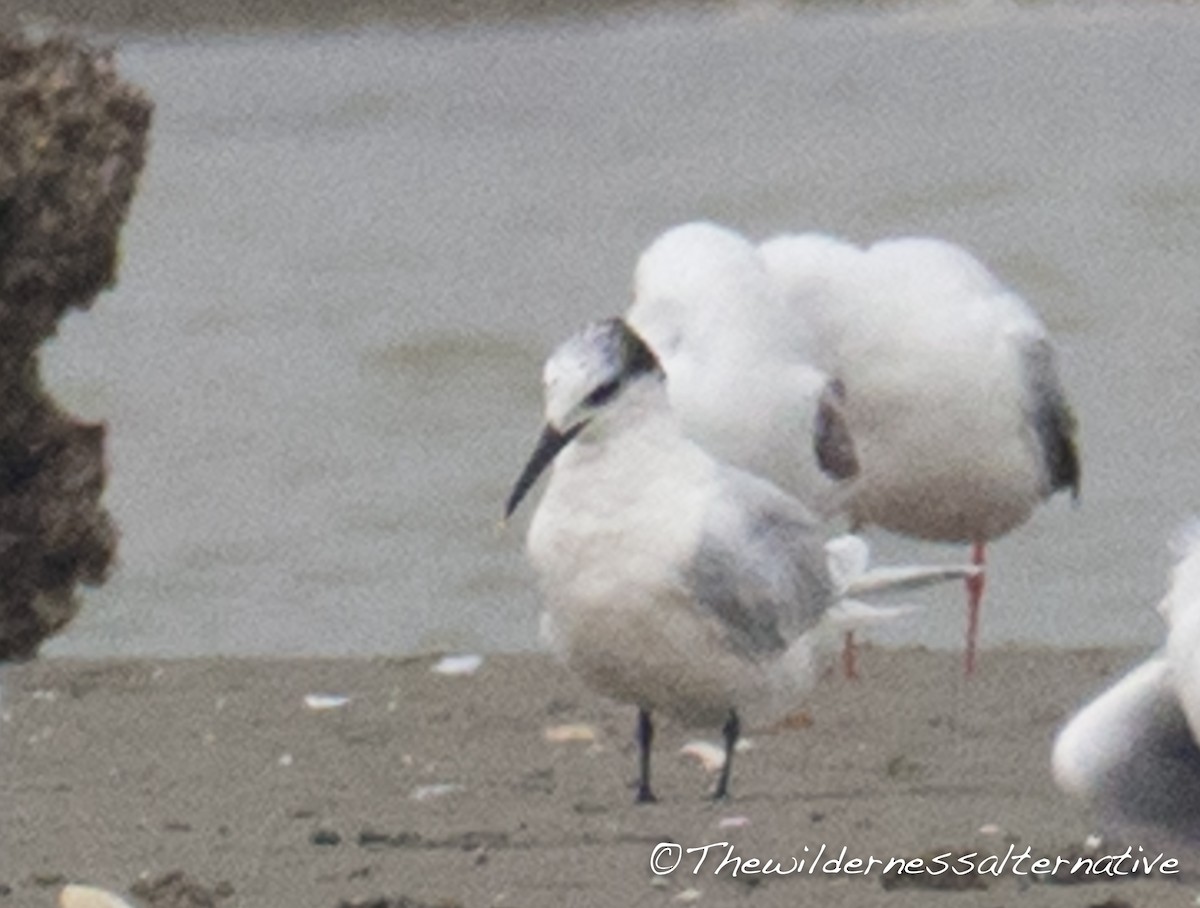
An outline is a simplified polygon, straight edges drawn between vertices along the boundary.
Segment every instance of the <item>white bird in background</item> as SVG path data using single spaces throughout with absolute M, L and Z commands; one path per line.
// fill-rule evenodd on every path
M 809 511 L 767 481 L 720 463 L 682 433 L 667 398 L 663 372 L 653 352 L 623 321 L 616 319 L 591 325 L 557 348 L 544 367 L 546 429 L 505 506 L 509 518 L 539 476 L 553 462 L 552 476 L 528 531 L 528 553 L 541 582 L 545 601 L 544 634 L 570 667 L 598 692 L 638 707 L 639 803 L 654 800 L 650 785 L 651 713 L 663 711 L 689 724 L 723 724 L 725 762 L 714 794 L 726 797 L 734 749 L 744 715 L 776 716 L 793 707 L 813 680 L 817 647 L 825 633 L 895 615 L 898 610 L 873 607 L 848 598 L 856 594 L 965 576 L 971 567 L 866 572 L 866 543 L 844 539 L 823 545 Z
M 740 234 L 706 221 L 673 227 L 657 238 L 640 257 L 635 274 L 634 302 L 624 318 L 650 346 L 668 374 L 668 397 L 686 433 L 719 459 L 775 482 L 821 516 L 836 511 L 845 484 L 858 470 L 854 446 L 841 411 L 841 387 L 813 365 L 798 331 L 774 331 L 784 318 L 784 299 L 775 287 L 756 248 Z
M 1063 488 L 1078 496 L 1080 477 L 1073 416 L 1058 377 L 1056 354 L 1045 328 L 1030 307 L 962 248 L 936 239 L 908 238 L 880 242 L 865 250 L 821 234 L 779 236 L 758 247 L 766 266 L 785 298 L 782 320 L 764 328 L 772 336 L 797 335 L 796 357 L 827 372 L 845 389 L 841 406 L 860 468 L 844 504 L 853 528 L 874 524 L 891 531 L 925 540 L 973 544 L 973 562 L 983 567 L 985 544 L 1025 522 L 1037 504 Z M 983 572 L 969 580 L 965 673 L 974 672 Z M 763 328 L 762 315 L 739 317 Z
M 1200 842 L 1200 684 L 1200 528 L 1193 527 L 1174 572 L 1172 585 L 1159 610 L 1169 628 L 1165 647 L 1129 673 L 1075 715 L 1057 736 L 1052 757 L 1054 778 L 1061 789 L 1092 804 L 1108 822 L 1127 824 L 1143 831 L 1153 827 L 1193 843 Z
M 871 523 L 918 538 L 974 544 L 974 560 L 982 567 L 985 545 L 1027 519 L 1036 503 L 1062 487 L 1078 491 L 1079 469 L 1073 440 L 1074 422 L 1058 380 L 1053 348 L 1037 316 L 962 249 L 940 241 L 917 239 L 883 242 L 866 251 L 823 235 L 785 236 L 755 249 L 743 236 L 714 224 L 696 221 L 667 230 L 642 254 L 635 273 L 635 300 L 626 318 L 656 352 L 667 371 L 670 400 L 688 434 L 723 460 L 776 482 L 823 516 L 843 507 L 855 527 Z M 967 674 L 973 672 L 983 575 L 968 580 Z M 848 635 L 845 657 L 846 674 L 854 675 L 853 644 Z

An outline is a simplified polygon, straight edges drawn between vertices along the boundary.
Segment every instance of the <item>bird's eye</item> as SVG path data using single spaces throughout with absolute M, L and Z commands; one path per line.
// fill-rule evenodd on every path
M 597 407 L 602 405 L 612 398 L 620 387 L 620 381 L 615 379 L 602 384 L 592 391 L 585 399 L 585 403 L 590 407 Z

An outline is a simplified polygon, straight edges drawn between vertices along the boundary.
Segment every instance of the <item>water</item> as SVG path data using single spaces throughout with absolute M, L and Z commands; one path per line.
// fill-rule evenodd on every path
M 1058 500 L 993 549 L 982 639 L 1076 645 L 1156 642 L 1161 631 L 1151 607 L 1165 587 L 1169 537 L 1200 506 L 1199 451 L 1200 169 L 1193 149 L 1200 130 L 1200 11 L 1186 6 L 910 6 L 895 12 L 779 8 L 763 3 L 723 12 L 412 32 L 392 27 L 337 34 L 264 34 L 180 42 L 131 37 L 121 41 L 120 67 L 158 101 L 150 163 L 124 234 L 121 284 L 89 313 L 72 317 L 44 357 L 49 380 L 69 408 L 109 423 L 112 476 L 107 501 L 123 532 L 120 569 L 103 589 L 88 591 L 82 617 L 46 650 L 55 654 L 392 653 L 436 647 L 509 649 L 535 646 L 538 605 L 522 552 L 526 515 L 504 534 L 495 529 L 504 498 L 539 430 L 541 360 L 551 347 L 585 321 L 626 308 L 636 256 L 664 227 L 698 217 L 716 218 L 760 239 L 778 230 L 819 228 L 862 241 L 905 232 L 946 236 L 971 248 L 1038 307 L 1062 346 L 1062 370 L 1081 421 L 1085 492 L 1077 510 Z M 931 594 L 928 618 L 889 632 L 889 640 L 956 648 L 964 631 L 960 589 Z M 943 560 L 960 551 L 877 537 L 877 557 Z

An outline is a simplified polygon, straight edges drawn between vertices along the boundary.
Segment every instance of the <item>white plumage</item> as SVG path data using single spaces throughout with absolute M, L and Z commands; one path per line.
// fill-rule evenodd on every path
M 791 492 L 818 514 L 832 513 L 840 505 L 840 482 L 857 472 L 853 445 L 840 413 L 837 387 L 814 364 L 813 351 L 806 349 L 802 323 L 785 333 L 774 329 L 785 321 L 785 304 L 755 247 L 741 235 L 712 223 L 698 221 L 667 230 L 642 254 L 636 267 L 634 302 L 625 319 L 654 350 L 668 375 L 668 395 L 686 433 L 720 459 L 768 479 Z
M 762 257 L 787 298 L 787 314 L 804 324 L 798 353 L 846 384 L 845 412 L 860 460 L 860 474 L 846 506 L 853 520 L 928 540 L 970 543 L 998 538 L 1024 522 L 1043 498 L 1078 481 L 1069 448 L 1072 429 L 1047 332 L 1033 311 L 961 248 L 939 240 L 910 238 L 880 242 L 865 251 L 819 234 L 777 237 L 761 246 Z
M 1079 464 L 1074 441 L 1075 423 L 1058 376 L 1056 354 L 1045 327 L 1030 307 L 961 247 L 936 239 L 908 238 L 883 241 L 865 250 L 822 234 L 780 235 L 760 246 L 761 257 L 785 299 L 785 321 L 770 330 L 785 335 L 788 319 L 798 322 L 796 356 L 810 359 L 844 386 L 843 414 L 857 454 L 859 473 L 845 503 L 853 526 L 872 524 L 919 539 L 973 544 L 975 562 L 983 565 L 985 544 L 1026 522 L 1037 504 L 1061 488 L 1079 493 Z M 965 671 L 973 672 L 983 576 L 970 580 Z
M 649 247 L 638 262 L 630 321 L 664 361 L 670 397 L 686 432 L 719 457 L 781 485 L 822 515 L 843 509 L 854 527 L 872 524 L 921 539 L 974 544 L 975 561 L 982 566 L 985 544 L 1025 522 L 1037 504 L 1060 488 L 1078 489 L 1079 473 L 1072 416 L 1057 374 L 1056 355 L 1044 326 L 1030 308 L 960 247 L 931 238 L 883 241 L 865 250 L 820 233 L 776 237 L 756 248 L 733 231 L 700 221 L 669 229 Z M 966 671 L 973 671 L 983 575 L 970 579 Z
M 548 361 L 545 371 L 547 429 L 507 504 L 510 515 L 542 471 L 553 462 L 553 473 L 528 531 L 528 552 L 545 594 L 545 635 L 571 668 L 600 693 L 638 707 L 642 762 L 639 800 L 652 800 L 648 778 L 652 712 L 664 712 L 688 724 L 724 724 L 727 760 L 716 792 L 723 797 L 742 716 L 767 719 L 792 708 L 813 680 L 816 653 L 823 638 L 842 629 L 898 613 L 846 599 L 856 593 L 964 576 L 963 568 L 869 573 L 864 543 L 841 541 L 827 550 L 807 509 L 765 480 L 722 464 L 683 434 L 668 403 L 662 370 L 650 349 L 619 319 L 593 325 L 563 344 Z
M 1200 842 L 1200 601 L 1200 534 L 1194 529 L 1188 534 L 1168 593 L 1159 607 L 1168 629 L 1165 647 L 1128 673 L 1072 717 L 1056 738 L 1052 759 L 1054 778 L 1061 789 L 1090 803 L 1107 822 L 1129 826 L 1141 832 L 1154 829 L 1174 839 Z

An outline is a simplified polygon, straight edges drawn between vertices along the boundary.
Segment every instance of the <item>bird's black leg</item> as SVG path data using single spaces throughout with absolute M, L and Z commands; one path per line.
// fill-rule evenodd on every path
M 725 745 L 725 757 L 718 783 L 713 795 L 713 800 L 722 800 L 728 797 L 728 788 L 734 752 L 740 733 L 740 724 L 736 711 L 731 709 L 727 720 L 723 728 L 723 734 Z
M 639 748 L 639 768 L 640 774 L 636 798 L 636 803 L 652 803 L 657 800 L 650 788 L 650 756 L 653 737 L 653 726 L 649 711 L 639 707 L 636 737 Z

